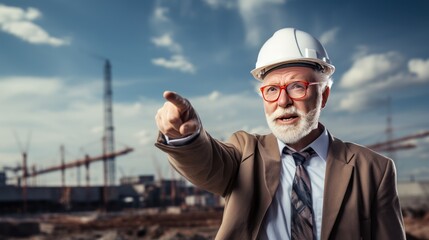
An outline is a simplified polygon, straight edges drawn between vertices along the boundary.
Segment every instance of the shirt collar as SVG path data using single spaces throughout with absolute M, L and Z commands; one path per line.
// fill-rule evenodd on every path
M 304 150 L 310 147 L 316 152 L 319 157 L 325 161 L 326 161 L 328 152 L 329 142 L 329 136 L 328 132 L 326 128 L 325 127 L 321 135 L 311 143 L 302 150 Z M 280 155 L 282 155 L 283 150 L 285 146 L 293 151 L 295 151 L 295 150 L 291 148 L 284 143 L 278 139 L 277 139 Z

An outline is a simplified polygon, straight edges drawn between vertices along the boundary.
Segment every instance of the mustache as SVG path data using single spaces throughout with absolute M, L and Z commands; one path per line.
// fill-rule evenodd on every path
M 280 117 L 288 114 L 289 115 L 296 115 L 300 117 L 304 116 L 302 115 L 304 114 L 300 111 L 295 108 L 297 107 L 292 106 L 292 107 L 285 109 L 287 108 L 279 108 L 274 111 L 274 112 L 267 116 L 272 120 L 273 120 Z

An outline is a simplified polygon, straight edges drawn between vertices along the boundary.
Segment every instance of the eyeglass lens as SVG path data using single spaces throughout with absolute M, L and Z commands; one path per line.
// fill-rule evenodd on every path
M 270 85 L 263 88 L 263 93 L 266 100 L 271 101 L 277 100 L 280 94 L 282 89 L 286 90 L 289 97 L 294 98 L 300 98 L 304 96 L 306 92 L 307 86 L 308 85 L 304 83 L 306 82 L 302 82 L 296 81 L 298 82 L 293 82 L 285 86 Z

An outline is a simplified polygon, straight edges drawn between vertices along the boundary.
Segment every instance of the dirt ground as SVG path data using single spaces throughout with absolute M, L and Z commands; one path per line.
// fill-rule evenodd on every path
M 407 234 L 407 239 L 410 240 L 418 239 L 419 240 L 428 240 L 429 238 L 429 211 L 421 216 L 413 217 L 409 216 L 405 216 L 404 218 L 404 222 Z
M 159 212 L 144 212 L 133 211 L 117 213 L 102 213 L 66 214 L 50 214 L 18 220 L 14 219 L 0 219 L 0 221 L 14 223 L 6 228 L 15 230 L 5 235 L 3 230 L 3 238 L 0 234 L 0 240 L 96 240 L 133 240 L 137 239 L 142 240 L 156 239 L 163 240 L 200 240 L 213 239 L 221 222 L 222 210 L 203 211 L 194 211 L 177 213 Z M 422 213 L 417 216 L 405 215 L 404 220 L 408 240 L 418 240 L 429 239 L 429 212 Z M 36 229 L 31 223 L 38 224 Z M 0 224 L 0 233 L 2 233 L 2 227 Z
M 11 240 L 90 240 L 98 239 L 101 240 L 127 240 L 142 239 L 176 240 L 187 239 L 198 240 L 213 239 L 221 222 L 222 211 L 198 211 L 175 213 L 160 212 L 146 213 L 137 212 L 105 213 L 96 213 L 72 215 L 68 214 L 53 214 L 40 216 L 29 219 L 16 221 L 14 219 L 2 220 L 14 223 L 5 227 L 11 230 L 6 235 L 0 236 L 0 240 L 6 239 Z M 33 223 L 37 223 L 39 231 L 36 228 Z M 0 234 L 2 229 L 0 225 Z

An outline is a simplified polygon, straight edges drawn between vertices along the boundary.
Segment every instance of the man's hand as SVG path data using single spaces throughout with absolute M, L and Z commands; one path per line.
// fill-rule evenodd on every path
M 161 133 L 167 136 L 171 139 L 183 138 L 192 134 L 197 131 L 200 127 L 200 122 L 196 113 L 189 101 L 176 93 L 169 91 L 164 91 L 163 97 L 167 100 L 163 106 L 157 112 L 155 117 L 156 123 Z

